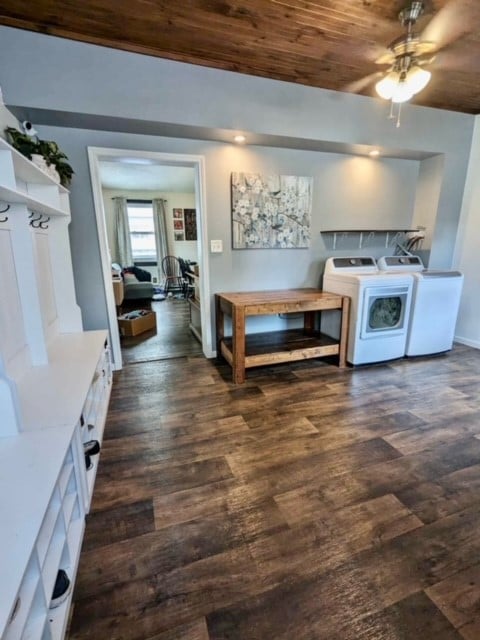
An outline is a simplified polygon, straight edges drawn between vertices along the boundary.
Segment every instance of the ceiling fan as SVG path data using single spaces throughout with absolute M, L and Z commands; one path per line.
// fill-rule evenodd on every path
M 388 65 L 387 71 L 374 73 L 349 85 L 348 90 L 358 92 L 377 79 L 375 87 L 378 96 L 392 101 L 392 105 L 406 102 L 426 87 L 431 78 L 431 71 L 427 67 L 435 62 L 435 67 L 440 68 L 445 61 L 448 66 L 460 67 L 463 61 L 459 60 L 455 65 L 455 56 L 445 54 L 445 49 L 454 42 L 472 30 L 474 25 L 478 23 L 474 11 L 478 11 L 478 2 L 470 0 L 450 0 L 437 12 L 419 35 L 415 31 L 415 26 L 425 11 L 425 3 L 420 0 L 414 0 L 397 15 L 406 32 L 389 44 L 384 53 L 375 62 L 380 65 Z M 440 57 L 440 65 L 437 55 L 442 50 Z
M 417 93 L 426 87 L 431 77 L 431 72 L 422 67 L 433 59 L 425 59 L 425 54 L 432 54 L 436 48 L 435 42 L 421 39 L 414 33 L 414 26 L 424 11 L 424 5 L 422 1 L 413 1 L 410 6 L 402 10 L 399 14 L 399 20 L 406 29 L 406 33 L 393 41 L 388 47 L 389 53 L 381 58 L 376 62 L 391 64 L 390 68 L 381 80 L 376 83 L 375 88 L 379 96 L 395 103 L 400 103 L 408 101 Z

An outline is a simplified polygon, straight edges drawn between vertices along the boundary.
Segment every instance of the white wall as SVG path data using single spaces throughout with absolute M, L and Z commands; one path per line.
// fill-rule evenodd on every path
M 424 249 L 430 250 L 432 244 L 433 236 L 436 224 L 436 217 L 442 184 L 444 167 L 444 157 L 443 153 L 424 160 L 420 163 L 418 184 L 416 197 L 414 214 L 412 227 L 425 227 L 425 239 L 423 243 Z
M 480 116 L 477 116 L 474 132 L 469 167 L 466 184 L 457 244 L 455 254 L 454 264 L 465 276 L 464 284 L 456 330 L 456 340 L 480 348 L 480 243 L 479 239 L 480 221 Z
M 167 231 L 169 239 L 169 245 L 172 249 L 173 255 L 196 262 L 198 260 L 197 241 L 183 241 L 177 242 L 174 240 L 173 219 L 173 208 L 195 208 L 195 193 L 180 193 L 157 191 L 122 190 L 102 189 L 106 221 L 108 240 L 113 261 L 118 261 L 118 257 L 114 252 L 115 243 L 114 238 L 114 227 L 113 223 L 114 209 L 112 198 L 118 196 L 123 196 L 129 199 L 145 199 L 150 200 L 156 198 L 162 198 L 167 200 L 166 206 L 166 213 Z

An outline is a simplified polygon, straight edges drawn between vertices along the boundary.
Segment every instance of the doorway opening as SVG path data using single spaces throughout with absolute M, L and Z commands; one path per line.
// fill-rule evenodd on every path
M 212 356 L 210 313 L 208 298 L 208 267 L 206 259 L 206 227 L 204 217 L 204 161 L 202 156 L 97 148 L 88 149 L 95 205 L 113 361 L 117 370 L 124 364 L 203 353 L 207 358 Z M 137 324 L 138 312 L 145 313 L 148 309 L 156 313 L 156 325 L 134 335 L 120 335 L 118 318 L 126 315 Z M 173 256 L 175 265 L 181 267 L 176 280 L 167 279 L 170 260 L 166 256 Z M 123 333 L 127 333 L 125 323 L 121 322 Z

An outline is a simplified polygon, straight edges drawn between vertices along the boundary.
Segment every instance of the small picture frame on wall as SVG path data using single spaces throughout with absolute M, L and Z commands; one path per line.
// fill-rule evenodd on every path
M 183 209 L 181 208 L 173 208 L 173 218 L 176 219 L 183 219 Z
M 182 230 L 183 232 L 184 226 L 183 219 L 174 219 L 174 230 Z
M 179 231 L 175 231 L 174 234 L 174 239 L 176 242 L 185 240 L 184 233 Z
M 197 241 L 197 232 L 196 213 L 196 209 L 189 209 L 185 208 L 184 211 L 185 235 L 185 241 Z

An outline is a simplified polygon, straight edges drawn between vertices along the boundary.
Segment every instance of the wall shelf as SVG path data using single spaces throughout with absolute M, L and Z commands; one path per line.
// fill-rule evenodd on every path
M 336 251 L 338 238 L 341 237 L 345 238 L 348 237 L 358 235 L 358 248 L 361 249 L 366 239 L 371 240 L 376 236 L 385 235 L 385 247 L 388 247 L 391 242 L 403 240 L 407 233 L 418 233 L 424 230 L 417 228 L 411 228 L 407 229 L 403 228 L 399 228 L 381 229 L 377 228 L 375 229 L 334 229 L 322 230 L 320 231 L 321 235 L 333 235 L 333 244 L 332 249 Z

